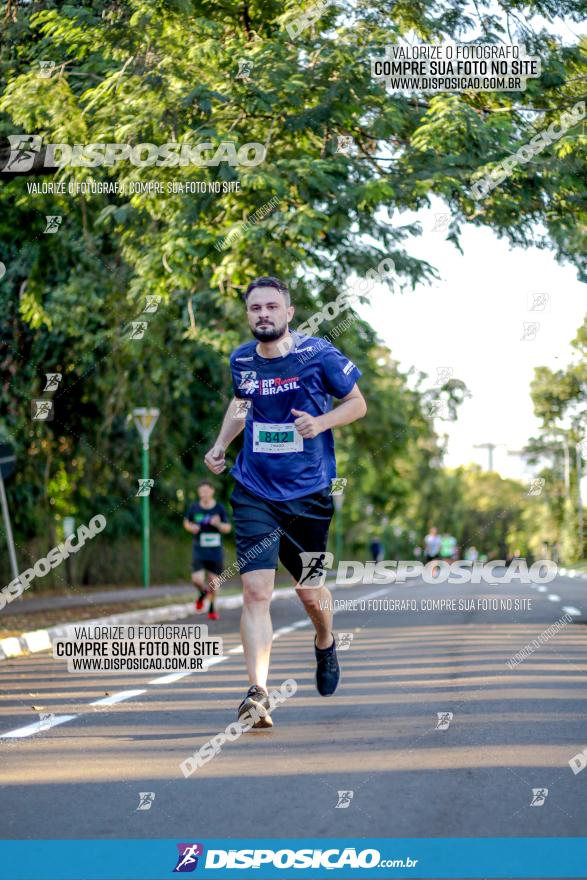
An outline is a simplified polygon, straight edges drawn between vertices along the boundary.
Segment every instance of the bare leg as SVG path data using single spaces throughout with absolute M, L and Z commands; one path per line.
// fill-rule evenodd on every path
M 275 575 L 275 569 L 261 570 L 242 573 L 243 591 L 243 607 L 240 630 L 250 686 L 256 684 L 266 690 L 273 631 L 270 614 L 270 603 L 273 590 Z
M 204 569 L 192 572 L 191 578 L 193 585 L 199 590 L 201 594 L 206 594 L 205 575 Z
M 332 597 L 328 588 L 324 586 L 317 588 L 304 587 L 300 588 L 296 586 L 297 593 L 303 604 L 305 609 L 313 624 L 316 631 L 316 644 L 319 649 L 328 649 L 333 643 L 332 627 L 333 616 L 332 609 Z
M 210 572 L 208 572 L 208 585 L 210 601 L 209 606 L 209 612 L 214 612 L 214 603 L 220 584 L 218 576 L 217 576 Z

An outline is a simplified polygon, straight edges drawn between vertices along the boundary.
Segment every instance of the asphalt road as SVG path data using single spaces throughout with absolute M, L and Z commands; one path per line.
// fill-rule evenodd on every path
M 546 587 L 452 585 L 366 586 L 336 589 L 335 602 L 360 598 L 416 600 L 418 610 L 410 612 L 368 607 L 336 612 L 335 631 L 354 634 L 349 649 L 339 652 L 344 675 L 337 695 L 324 699 L 315 692 L 312 634 L 297 598 L 277 601 L 272 608 L 275 632 L 271 686 L 295 678 L 298 692 L 275 712 L 272 731 L 252 732 L 224 746 L 220 754 L 186 780 L 178 765 L 231 722 L 246 685 L 238 628 L 239 610 L 227 611 L 220 622 L 210 624 L 210 633 L 223 635 L 226 660 L 208 670 L 173 681 L 151 683 L 164 675 L 69 674 L 64 663 L 43 654 L 3 662 L 0 666 L 0 772 L 4 838 L 71 838 L 312 837 L 402 837 L 585 836 L 587 772 L 574 775 L 568 761 L 587 746 L 586 705 L 587 581 L 560 577 Z M 573 608 L 573 620 L 512 670 L 505 662 L 564 614 L 563 608 Z M 473 599 L 466 610 L 421 610 L 422 600 Z M 511 600 L 511 610 L 483 610 L 477 599 Z M 38 731 L 39 711 L 70 720 Z M 140 792 L 155 793 L 150 809 L 137 810 Z M 543 803 L 532 805 L 534 789 L 549 789 Z M 438 713 L 453 713 L 447 729 L 439 729 Z M 339 805 L 339 792 L 353 792 Z M 515 600 L 530 607 L 515 610 Z M 181 623 L 203 622 L 195 617 Z

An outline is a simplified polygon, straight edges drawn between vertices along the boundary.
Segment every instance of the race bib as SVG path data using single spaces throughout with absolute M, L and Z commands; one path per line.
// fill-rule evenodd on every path
M 220 533 L 216 532 L 200 532 L 200 547 L 216 547 L 221 546 L 221 537 Z
M 260 453 L 279 454 L 284 453 L 303 452 L 303 439 L 296 429 L 293 423 L 278 424 L 270 423 L 253 422 L 253 452 Z

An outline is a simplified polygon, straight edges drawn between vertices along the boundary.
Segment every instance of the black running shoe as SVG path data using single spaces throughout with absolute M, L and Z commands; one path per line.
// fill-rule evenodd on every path
M 315 652 L 317 663 L 315 682 L 319 694 L 323 696 L 328 696 L 334 693 L 339 683 L 340 677 L 340 668 L 337 657 L 336 648 L 336 642 L 333 635 L 333 642 L 330 648 L 326 649 L 320 649 L 315 645 Z
M 254 685 L 249 688 L 246 696 L 239 706 L 238 711 L 238 716 L 239 720 L 248 712 L 253 729 L 272 728 L 273 724 L 270 714 L 270 706 L 267 692 L 259 686 Z

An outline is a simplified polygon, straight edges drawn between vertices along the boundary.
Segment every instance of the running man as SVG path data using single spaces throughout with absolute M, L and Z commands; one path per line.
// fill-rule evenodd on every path
M 381 538 L 377 536 L 374 536 L 370 543 L 370 550 L 372 558 L 374 562 L 378 562 L 382 561 L 384 552 L 383 545 Z
M 231 497 L 243 588 L 241 634 L 250 687 L 238 710 L 238 718 L 253 707 L 259 717 L 254 727 L 272 727 L 267 685 L 272 637 L 270 606 L 278 558 L 292 576 L 300 598 L 315 628 L 316 686 L 322 697 L 333 694 L 341 677 L 332 628 L 332 597 L 326 586 L 300 585 L 306 576 L 301 554 L 308 560 L 324 555 L 334 506 L 330 490 L 336 471 L 332 429 L 363 418 L 368 408 L 356 383 L 361 374 L 357 367 L 327 341 L 289 331 L 294 312 L 287 285 L 273 277 L 259 277 L 250 283 L 245 293 L 246 315 L 254 340 L 239 346 L 230 357 L 234 394 L 218 436 L 204 461 L 215 475 L 224 471 L 226 447 L 244 430 L 243 447 L 231 472 L 237 481 Z M 239 416 L 239 400 L 249 401 L 245 419 Z M 332 410 L 332 396 L 342 401 Z
M 432 526 L 429 532 L 424 539 L 424 543 L 425 563 L 435 560 L 439 557 L 441 545 L 441 538 L 436 527 Z
M 208 619 L 218 620 L 219 616 L 214 607 L 215 594 L 219 584 L 218 577 L 224 569 L 223 558 L 222 535 L 230 532 L 231 528 L 224 506 L 215 500 L 215 489 L 211 482 L 204 480 L 197 485 L 198 501 L 188 506 L 183 523 L 184 529 L 193 535 L 192 573 L 192 582 L 200 594 L 195 604 L 196 611 L 202 612 L 206 595 L 211 596 L 208 611 Z

